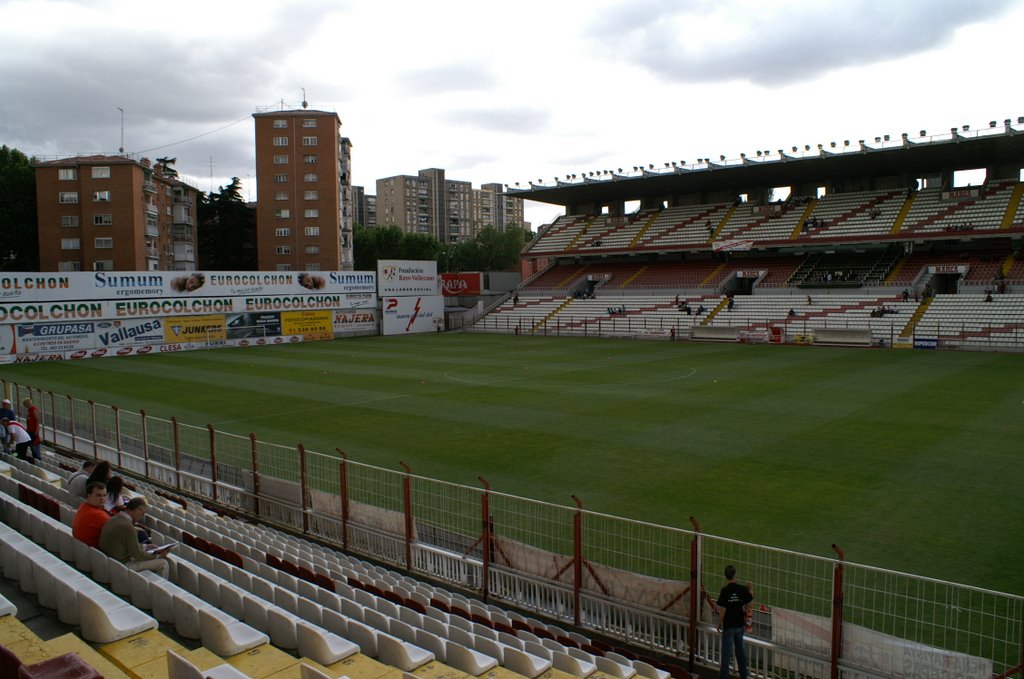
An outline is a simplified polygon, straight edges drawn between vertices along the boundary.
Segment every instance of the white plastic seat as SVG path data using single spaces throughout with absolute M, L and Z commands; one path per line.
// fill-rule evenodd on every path
M 300 657 L 307 657 L 323 665 L 331 665 L 359 652 L 359 647 L 350 641 L 319 627 L 300 620 L 296 625 L 297 631 L 298 653 Z
M 81 620 L 81 634 L 85 640 L 100 644 L 110 643 L 138 633 L 157 627 L 157 621 L 110 593 L 98 588 L 91 591 L 78 590 L 78 602 Z
M 243 598 L 244 622 L 264 632 L 269 632 L 270 628 L 269 617 L 269 612 L 273 604 L 257 596 L 246 593 Z
M 633 660 L 633 666 L 636 670 L 638 675 L 647 679 L 669 679 L 671 675 L 667 671 L 659 669 L 643 661 L 637 660 Z
M 249 679 L 247 675 L 226 663 L 204 670 L 200 670 L 186 658 L 169 649 L 166 654 L 167 661 L 168 679 Z
M 397 668 L 405 672 L 410 672 L 435 659 L 434 654 L 413 644 L 407 643 L 388 634 L 380 633 L 377 638 L 378 654 L 379 661 Z
M 519 650 L 514 648 L 505 647 L 504 652 L 503 665 L 505 668 L 531 678 L 536 677 L 552 668 L 552 661 Z
M 317 625 L 322 625 L 324 607 L 315 601 L 300 596 L 297 601 L 297 606 L 296 615 L 304 621 Z
M 287 650 L 293 650 L 298 647 L 297 630 L 298 617 L 278 607 L 274 606 L 268 609 L 267 614 L 269 628 L 268 633 L 274 646 Z
M 199 611 L 200 630 L 203 646 L 222 657 L 230 657 L 267 643 L 269 639 L 267 635 L 213 607 L 207 607 Z
M 190 639 L 201 639 L 200 610 L 211 606 L 193 594 L 179 588 L 171 593 L 173 604 L 173 618 L 175 630 L 178 635 Z
M 619 679 L 632 679 L 636 674 L 636 670 L 630 664 L 629 666 L 621 664 L 607 657 L 595 656 L 595 661 L 598 671 L 610 675 Z
M 347 626 L 347 638 L 358 645 L 363 654 L 373 658 L 377 657 L 378 653 L 378 642 L 379 632 L 360 621 L 349 619 Z
M 446 664 L 467 673 L 472 676 L 479 676 L 491 670 L 499 664 L 497 659 L 457 643 L 450 640 L 446 644 Z
M 324 608 L 322 614 L 322 626 L 329 631 L 334 633 L 344 638 L 348 638 L 348 618 L 335 610 L 328 608 Z
M 413 644 L 417 644 L 417 629 L 407 623 L 397 619 L 391 619 L 390 624 L 389 633 L 399 639 Z
M 561 671 L 580 677 L 587 677 L 595 672 L 597 668 L 593 661 L 580 658 L 565 652 L 561 652 L 553 651 L 551 659 L 554 668 Z

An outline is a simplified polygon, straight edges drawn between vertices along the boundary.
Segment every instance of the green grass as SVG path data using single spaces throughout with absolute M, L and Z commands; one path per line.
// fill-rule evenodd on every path
M 1020 508 L 1024 358 L 1013 354 L 886 351 L 471 335 L 423 335 L 58 363 L 3 366 L 4 379 L 193 423 L 329 453 L 340 446 L 352 459 L 397 470 L 401 459 L 418 474 L 476 486 L 481 474 L 498 490 L 566 505 L 574 493 L 592 510 L 686 528 L 694 514 L 708 533 L 831 557 L 833 541 L 843 547 L 850 560 L 1024 595 L 1024 574 L 1014 567 L 1024 540 L 1024 515 Z

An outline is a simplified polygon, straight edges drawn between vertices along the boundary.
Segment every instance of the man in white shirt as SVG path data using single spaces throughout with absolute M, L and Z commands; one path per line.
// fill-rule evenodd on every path
M 32 438 L 23 425 L 14 420 L 3 417 L 0 422 L 8 434 L 8 441 L 14 443 L 16 455 L 19 459 L 28 460 L 28 451 Z

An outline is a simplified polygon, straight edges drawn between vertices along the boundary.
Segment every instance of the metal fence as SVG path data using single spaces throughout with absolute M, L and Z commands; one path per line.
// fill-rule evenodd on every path
M 1020 672 L 1024 662 L 1024 598 L 846 562 L 838 547 L 834 558 L 817 557 L 704 534 L 696 521 L 684 530 L 586 511 L 578 499 L 576 506 L 555 505 L 493 491 L 482 477 L 480 488 L 454 484 L 398 471 L 352 462 L 342 453 L 324 454 L 197 426 L 2 382 L 16 404 L 28 395 L 43 409 L 43 438 L 54 445 L 87 458 L 100 458 L 172 490 L 471 593 L 485 600 L 518 607 L 639 648 L 682 666 L 713 665 L 719 661 L 720 637 L 715 631 L 714 603 L 725 564 L 736 565 L 740 581 L 753 581 L 756 609 L 749 626 L 748 651 L 755 676 L 865 679 L 896 677 L 1006 677 Z

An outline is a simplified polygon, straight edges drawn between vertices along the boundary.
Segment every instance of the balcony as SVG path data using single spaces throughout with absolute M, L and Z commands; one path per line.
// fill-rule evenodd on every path
M 155 184 L 150 180 L 146 180 L 143 184 L 143 192 L 155 194 L 156 190 Z
M 193 235 L 192 226 L 190 225 L 175 224 L 172 228 L 172 234 L 175 241 L 190 242 L 193 240 Z
M 159 238 L 159 227 L 156 225 L 146 225 L 145 230 L 145 236 L 148 238 Z
M 152 258 L 159 259 L 159 252 L 157 246 L 146 246 L 145 250 L 145 254 L 147 258 Z

